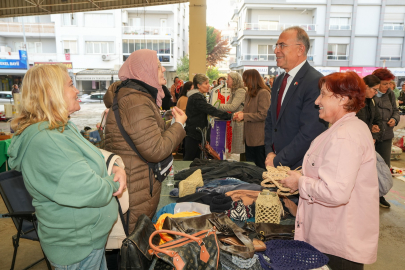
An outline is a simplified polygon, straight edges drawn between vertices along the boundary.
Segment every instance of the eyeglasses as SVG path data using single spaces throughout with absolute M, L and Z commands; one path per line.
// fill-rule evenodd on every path
M 276 50 L 277 47 L 279 49 L 282 50 L 286 47 L 294 45 L 303 45 L 301 44 L 293 44 L 289 45 L 282 43 L 278 43 L 272 46 L 273 50 Z
M 380 89 L 378 88 L 370 88 L 372 89 L 376 92 Z

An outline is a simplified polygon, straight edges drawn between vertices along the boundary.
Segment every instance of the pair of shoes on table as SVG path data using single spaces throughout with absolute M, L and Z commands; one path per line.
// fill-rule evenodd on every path
M 380 206 L 384 208 L 390 208 L 391 204 L 390 206 L 390 203 L 387 202 L 383 196 L 381 196 L 380 199 Z

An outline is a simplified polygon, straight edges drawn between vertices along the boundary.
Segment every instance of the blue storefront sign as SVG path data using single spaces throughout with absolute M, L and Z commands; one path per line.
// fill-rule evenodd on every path
M 27 52 L 23 50 L 19 50 L 19 55 L 20 59 L 19 60 L 15 59 L 0 59 L 0 69 L 27 69 Z

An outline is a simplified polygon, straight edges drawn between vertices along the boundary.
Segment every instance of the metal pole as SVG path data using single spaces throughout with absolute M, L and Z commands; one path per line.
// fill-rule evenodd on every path
M 22 25 L 23 35 L 24 45 L 27 57 L 27 71 L 29 68 L 29 63 L 28 54 L 28 50 L 26 40 L 25 29 L 24 22 L 24 18 L 22 18 Z

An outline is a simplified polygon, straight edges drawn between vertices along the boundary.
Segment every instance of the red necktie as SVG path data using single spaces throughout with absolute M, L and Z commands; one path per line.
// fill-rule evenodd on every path
M 278 94 L 277 107 L 277 120 L 278 118 L 281 107 L 281 104 L 284 91 L 287 83 L 287 79 L 289 76 L 289 74 L 287 73 L 285 73 L 280 89 Z

